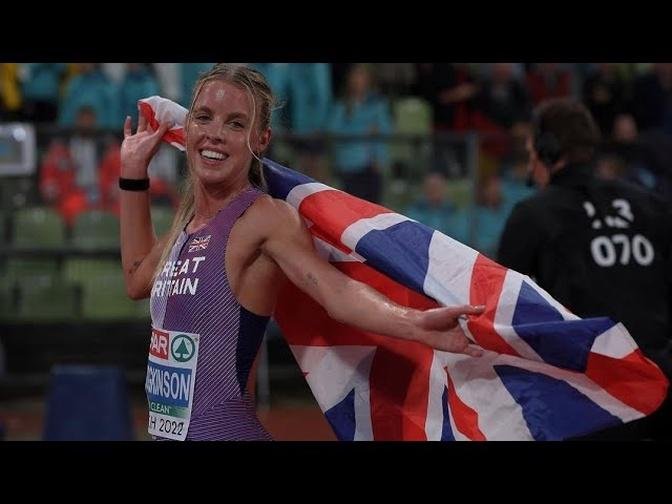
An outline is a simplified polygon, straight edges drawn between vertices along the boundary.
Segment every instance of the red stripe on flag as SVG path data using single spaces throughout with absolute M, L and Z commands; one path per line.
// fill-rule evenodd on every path
M 139 103 L 140 108 L 140 112 L 147 120 L 153 130 L 157 130 L 160 125 L 156 117 L 155 112 L 151 105 L 141 100 Z M 171 129 L 166 132 L 161 139 L 169 143 L 174 142 L 186 147 L 186 139 L 184 129 L 182 128 Z
M 446 373 L 448 386 L 448 403 L 456 429 L 471 440 L 478 441 L 485 441 L 486 439 L 478 426 L 478 413 L 462 401 L 457 394 L 454 384 L 451 378 L 447 366 L 444 369 Z
M 428 402 L 427 392 L 434 349 L 423 344 L 361 331 L 355 328 L 336 322 L 327 315 L 326 310 L 290 282 L 286 282 L 279 294 L 275 317 L 288 344 L 316 346 L 349 345 L 377 346 L 369 378 L 371 414 L 374 439 L 379 440 L 405 439 L 410 440 L 426 440 L 425 427 Z M 366 283 L 399 304 L 420 309 L 428 309 L 438 306 L 436 302 L 403 286 L 362 263 L 335 263 L 337 268 L 352 278 Z
M 170 143 L 174 142 L 179 144 L 186 148 L 186 140 L 185 133 L 183 128 L 177 128 L 175 129 L 171 129 L 167 131 L 164 135 L 162 139 L 167 142 Z
M 427 390 L 429 385 L 431 363 L 433 358 L 433 351 L 429 348 L 415 345 L 402 353 L 398 351 L 392 352 L 380 345 L 376 351 L 370 374 L 370 399 L 374 440 L 407 440 L 426 441 L 425 427 L 428 404 Z
M 147 102 L 141 101 L 139 103 L 140 108 L 140 112 L 147 120 L 150 126 L 155 130 L 159 127 L 159 123 L 155 116 L 155 112 L 151 105 Z
M 369 218 L 381 214 L 392 212 L 383 207 L 355 197 L 344 192 L 327 190 L 316 193 L 305 198 L 299 208 L 300 214 L 312 221 L 315 228 L 310 231 L 321 237 L 325 237 L 328 242 L 333 244 L 340 243 L 341 236 L 344 230 L 354 223 L 363 218 Z M 325 212 L 323 208 L 329 208 L 330 212 Z
M 588 359 L 586 375 L 610 394 L 629 406 L 647 415 L 655 411 L 662 403 L 666 395 L 669 383 L 658 367 L 647 361 L 641 350 L 637 349 L 623 358 L 619 359 L 591 352 Z
M 470 300 L 471 305 L 485 305 L 485 311 L 483 315 L 469 318 L 468 328 L 481 347 L 503 354 L 520 356 L 496 331 L 494 327 L 494 319 L 501 294 L 507 269 L 479 253 L 474 265 L 471 279 Z

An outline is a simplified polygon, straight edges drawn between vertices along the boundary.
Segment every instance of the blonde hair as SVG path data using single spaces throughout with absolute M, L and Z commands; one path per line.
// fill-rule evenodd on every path
M 261 153 L 255 153 L 250 146 L 250 138 L 252 129 L 257 125 L 259 131 L 264 131 L 270 127 L 272 111 L 275 101 L 272 91 L 264 76 L 260 72 L 244 65 L 218 63 L 212 69 L 200 76 L 194 87 L 184 129 L 188 132 L 188 127 L 197 98 L 206 83 L 216 80 L 221 80 L 235 85 L 247 91 L 252 103 L 252 117 L 251 126 L 247 136 L 247 146 L 253 156 L 249 172 L 249 183 L 266 192 L 267 186 L 263 174 L 262 161 L 260 157 Z M 193 173 L 190 166 L 191 160 L 187 157 L 189 168 L 187 176 L 182 186 L 182 198 L 169 232 L 169 236 L 154 274 L 155 278 L 159 275 L 170 254 L 173 246 L 182 231 L 193 216 L 195 209 L 195 202 Z

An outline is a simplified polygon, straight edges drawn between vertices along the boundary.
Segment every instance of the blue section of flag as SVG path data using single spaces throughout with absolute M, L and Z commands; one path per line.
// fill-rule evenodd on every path
M 450 422 L 450 412 L 448 404 L 448 396 L 449 392 L 447 387 L 445 387 L 442 397 L 443 419 L 443 424 L 442 428 L 441 441 L 455 441 L 455 437 L 452 430 Z
M 507 365 L 497 365 L 493 367 L 507 390 L 522 409 L 523 416 L 532 435 L 535 440 L 561 440 L 586 434 L 601 429 L 621 424 L 621 420 L 602 408 L 585 395 L 566 382 L 543 374 Z
M 327 419 L 331 425 L 338 439 L 344 441 L 353 441 L 356 427 L 354 407 L 354 399 L 355 389 L 353 388 L 346 396 L 343 400 L 328 410 L 324 412 Z
M 391 226 L 383 230 L 373 230 L 363 236 L 359 241 L 356 247 L 356 252 L 367 258 L 367 263 L 396 281 L 418 292 L 423 292 L 423 287 L 429 264 L 429 245 L 434 231 L 426 226 L 412 221 L 406 221 Z
M 512 325 L 518 336 L 527 342 L 544 361 L 552 365 L 577 371 L 585 371 L 589 355 L 595 338 L 613 326 L 614 322 L 607 318 L 597 318 L 578 320 L 564 320 L 560 312 L 549 303 L 530 285 L 526 282 L 522 282 L 512 321 Z
M 268 192 L 275 198 L 281 199 L 285 200 L 292 189 L 298 185 L 302 184 L 315 182 L 314 180 L 300 173 L 285 167 L 269 159 L 264 158 L 263 162 L 265 166 L 265 176 L 268 187 Z
M 516 325 L 520 323 L 533 323 L 544 322 L 563 321 L 564 319 L 561 313 L 549 303 L 531 286 L 527 282 L 523 281 L 521 285 L 516 308 L 513 319 L 513 324 Z

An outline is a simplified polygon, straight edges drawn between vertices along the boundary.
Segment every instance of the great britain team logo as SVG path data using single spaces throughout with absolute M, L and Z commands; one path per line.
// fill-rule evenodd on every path
M 206 249 L 210 241 L 211 235 L 200 237 L 195 237 L 190 243 L 188 252 L 190 253 Z

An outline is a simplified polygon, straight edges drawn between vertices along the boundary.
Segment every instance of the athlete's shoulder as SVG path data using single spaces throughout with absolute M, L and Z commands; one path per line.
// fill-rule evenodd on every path
M 291 219 L 299 218 L 297 210 L 284 200 L 278 199 L 266 194 L 265 194 L 258 197 L 251 206 L 248 212 L 253 217 L 266 220 Z
M 300 227 L 302 222 L 297 210 L 285 201 L 264 194 L 258 197 L 246 212 L 245 217 L 246 225 L 253 228 L 257 232 L 262 234 L 267 237 L 278 232 L 287 231 Z

